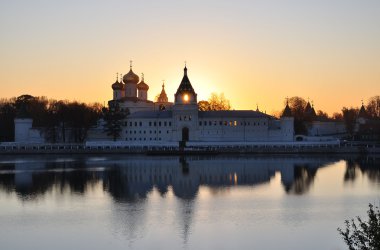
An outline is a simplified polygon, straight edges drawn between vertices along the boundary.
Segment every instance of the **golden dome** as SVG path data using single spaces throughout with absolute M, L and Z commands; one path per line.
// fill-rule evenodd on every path
M 149 88 L 149 87 L 144 81 L 144 75 L 142 72 L 141 81 L 137 86 L 137 89 L 142 90 L 146 90 L 146 92 Z
M 122 83 L 117 81 L 116 82 L 112 84 L 112 89 L 115 90 L 122 90 L 124 87 Z
M 149 88 L 149 87 L 145 82 L 141 81 L 137 86 L 138 89 L 141 90 L 148 90 Z
M 123 76 L 123 82 L 126 84 L 137 84 L 139 81 L 139 77 L 132 71 L 132 67 L 129 72 Z

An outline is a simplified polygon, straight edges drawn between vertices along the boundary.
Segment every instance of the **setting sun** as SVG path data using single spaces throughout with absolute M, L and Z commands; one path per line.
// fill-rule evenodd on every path
M 188 94 L 186 94 L 183 96 L 183 100 L 186 102 L 190 101 L 189 100 L 189 98 Z

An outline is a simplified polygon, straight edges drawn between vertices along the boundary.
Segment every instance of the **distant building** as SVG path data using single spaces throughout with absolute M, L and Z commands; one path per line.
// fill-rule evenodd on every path
M 155 102 L 148 99 L 148 92 L 149 88 L 148 84 L 144 82 L 144 77 L 140 78 L 131 70 L 119 80 L 112 84 L 113 94 L 113 99 L 109 101 L 109 107 L 117 103 L 121 109 L 129 111 L 129 114 L 125 120 L 120 140 L 138 144 L 146 144 L 164 142 L 177 142 L 182 141 L 205 142 L 251 142 L 268 141 L 289 142 L 294 140 L 294 119 L 288 110 L 289 106 L 287 105 L 280 120 L 257 110 L 211 111 L 198 111 L 197 95 L 189 79 L 187 66 L 184 69 L 184 74 L 181 82 L 174 96 L 174 103 L 169 102 L 165 90 L 164 83 L 162 86 L 162 91 Z M 100 137 L 90 139 L 99 140 Z
M 363 101 L 356 120 L 355 133 L 355 138 L 356 140 L 367 141 L 379 141 L 380 139 L 380 121 L 378 118 L 376 119 L 371 118 L 364 106 Z
M 306 105 L 304 113 L 306 122 L 307 136 L 316 140 L 317 140 L 316 136 L 322 139 L 322 137 L 329 138 L 341 138 L 347 135 L 346 127 L 344 121 L 336 121 L 328 119 L 322 119 L 318 117 L 315 111 L 314 107 L 315 106 L 308 101 Z

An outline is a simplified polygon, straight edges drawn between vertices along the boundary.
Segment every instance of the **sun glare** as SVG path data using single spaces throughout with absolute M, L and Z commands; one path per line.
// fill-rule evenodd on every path
M 189 100 L 189 98 L 188 94 L 186 94 L 183 96 L 183 100 L 186 102 L 190 101 Z

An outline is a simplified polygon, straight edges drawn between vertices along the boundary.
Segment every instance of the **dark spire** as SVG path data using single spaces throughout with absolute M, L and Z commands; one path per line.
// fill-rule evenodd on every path
M 292 117 L 292 112 L 289 106 L 288 99 L 287 97 L 286 100 L 286 106 L 281 116 L 282 117 Z
M 312 100 L 311 104 L 312 103 L 311 109 L 311 113 L 312 117 L 316 117 L 316 113 L 314 108 L 314 104 Z
M 316 115 L 316 114 L 314 109 L 310 103 L 309 99 L 308 97 L 308 101 L 305 107 L 304 112 L 305 118 L 306 118 L 310 121 L 315 119 Z
M 367 118 L 368 116 L 367 111 L 365 109 L 363 100 L 361 100 L 362 104 L 360 109 L 359 111 L 358 118 Z
M 195 95 L 195 92 L 191 84 L 187 74 L 187 68 L 185 63 L 184 74 L 184 75 L 182 80 L 177 90 L 176 95 L 184 92 L 191 93 Z

